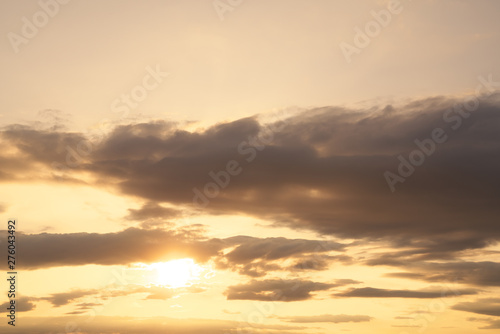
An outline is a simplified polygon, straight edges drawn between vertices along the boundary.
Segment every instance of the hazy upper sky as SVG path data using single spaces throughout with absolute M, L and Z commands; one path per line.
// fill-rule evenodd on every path
M 500 68 L 500 5 L 499 1 L 445 0 L 358 1 L 296 0 L 120 0 L 5 0 L 0 2 L 3 41 L 0 45 L 0 145 L 0 211 L 5 227 L 9 218 L 18 219 L 18 284 L 16 328 L 6 324 L 7 295 L 0 299 L 1 331 L 49 333 L 341 333 L 497 333 L 500 328 L 500 191 Z M 8 235 L 1 227 L 3 245 Z
M 41 8 L 37 1 L 2 1 L 0 11 L 4 41 L 1 45 L 1 62 L 3 77 L 0 93 L 3 102 L 2 123 L 33 119 L 41 109 L 57 109 L 74 115 L 74 126 L 83 127 L 110 115 L 112 102 L 122 94 L 127 93 L 142 80 L 146 67 L 158 65 L 169 74 L 167 79 L 133 110 L 133 114 L 177 120 L 216 121 L 233 119 L 288 106 L 307 107 L 350 104 L 370 99 L 386 99 L 446 94 L 468 91 L 475 85 L 477 74 L 484 73 L 500 74 L 496 65 L 500 55 L 498 1 L 401 1 L 396 14 L 392 14 L 388 24 L 348 65 L 339 46 L 343 42 L 353 44 L 356 27 L 364 28 L 373 18 L 370 12 L 385 9 L 389 1 L 316 1 L 263 0 L 243 1 L 231 11 L 224 11 L 220 20 L 212 0 L 174 1 L 72 1 L 60 6 L 58 13 L 25 44 L 17 44 L 18 54 L 7 37 L 7 33 L 21 34 L 23 25 L 22 17 L 31 18 Z

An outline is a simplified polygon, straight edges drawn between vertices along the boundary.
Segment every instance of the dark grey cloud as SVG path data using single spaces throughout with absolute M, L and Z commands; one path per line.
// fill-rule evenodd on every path
M 299 316 L 281 317 L 277 317 L 280 319 L 288 322 L 299 323 L 337 323 L 358 322 L 367 322 L 374 318 L 364 315 L 348 315 L 342 314 L 338 315 L 324 314 L 323 315 L 311 316 Z
M 337 283 L 323 283 L 296 279 L 292 280 L 278 279 L 269 279 L 267 280 L 253 280 L 248 283 L 228 287 L 228 289 L 224 292 L 228 300 L 248 300 L 271 301 L 279 301 L 288 302 L 305 300 L 313 298 L 311 292 L 328 290 L 341 285 Z
M 375 298 L 420 298 L 424 299 L 429 298 L 437 298 L 450 297 L 460 295 L 474 295 L 478 293 L 478 290 L 468 289 L 457 290 L 453 293 L 448 290 L 439 290 L 435 289 L 431 290 L 399 290 L 381 289 L 369 287 L 365 288 L 354 288 L 342 293 L 335 294 L 336 297 L 352 297 Z
M 141 208 L 137 209 L 128 209 L 129 213 L 125 218 L 129 220 L 140 221 L 144 221 L 150 219 L 169 219 L 178 217 L 182 211 L 171 208 L 164 207 L 156 203 L 152 202 L 149 202 L 144 204 Z

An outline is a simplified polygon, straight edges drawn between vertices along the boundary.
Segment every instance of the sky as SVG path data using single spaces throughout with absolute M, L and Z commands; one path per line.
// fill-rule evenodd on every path
M 492 0 L 349 1 L 325 0 L 152 0 L 142 1 L 120 0 L 5 0 L 0 2 L 1 41 L 0 46 L 0 146 L 0 245 L 8 252 L 8 220 L 16 220 L 16 296 L 9 298 L 7 280 L 2 284 L 0 333 L 138 334 L 143 333 L 250 333 L 317 334 L 321 333 L 456 334 L 497 333 L 500 328 L 500 112 L 500 41 L 499 2 Z M 8 323 L 11 300 L 16 304 L 15 327 Z M 7 254 L 1 265 L 8 279 Z

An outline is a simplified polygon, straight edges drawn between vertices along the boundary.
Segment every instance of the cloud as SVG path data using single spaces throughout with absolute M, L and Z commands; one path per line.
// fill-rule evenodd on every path
M 70 123 L 72 116 L 68 113 L 59 110 L 49 109 L 45 109 L 38 112 L 37 117 L 44 120 L 40 121 L 36 121 L 34 125 L 37 129 L 46 129 L 54 131 L 55 130 L 62 130 L 66 129 L 68 123 Z
M 129 220 L 142 221 L 155 218 L 162 219 L 169 219 L 178 217 L 180 215 L 180 211 L 172 208 L 167 208 L 153 202 L 149 202 L 145 204 L 139 209 L 128 209 L 129 213 L 125 218 Z
M 363 283 L 363 282 L 355 280 L 349 279 L 337 279 L 333 281 L 338 285 L 336 286 L 343 286 L 353 284 L 359 284 Z
M 287 271 L 306 270 L 326 270 L 331 262 L 336 261 L 345 261 L 350 258 L 344 255 L 338 256 L 331 256 L 324 254 L 333 251 L 341 252 L 345 251 L 346 245 L 332 241 L 297 239 L 289 239 L 281 237 L 275 238 L 258 238 L 246 236 L 237 236 L 224 239 L 224 242 L 229 246 L 237 246 L 219 259 L 217 263 L 219 268 L 230 268 L 242 274 L 253 277 L 261 277 L 272 271 L 289 270 Z M 285 260 L 288 259 L 295 259 L 296 261 L 294 265 L 286 267 L 278 260 Z
M 150 263 L 185 257 L 190 257 L 203 263 L 211 258 L 215 259 L 219 269 L 233 269 L 241 274 L 253 277 L 260 277 L 272 271 L 325 270 L 332 261 L 346 262 L 350 258 L 344 255 L 332 256 L 326 254 L 332 251 L 344 251 L 345 245 L 331 241 L 277 238 L 259 238 L 244 236 L 231 237 L 226 239 L 206 238 L 203 226 L 197 224 L 175 228 L 171 225 L 159 228 L 158 225 L 148 226 L 144 223 L 141 228 L 128 228 L 119 232 L 107 233 L 50 233 L 26 234 L 18 231 L 18 238 L 26 246 L 19 250 L 20 266 L 28 270 L 60 266 L 76 266 L 89 264 L 110 265 L 122 265 L 139 262 Z M 279 262 L 290 259 L 297 261 L 292 266 L 284 266 Z M 225 255 L 221 252 L 225 249 L 231 249 Z M 0 235 L 6 234 L 2 230 Z
M 410 263 L 438 260 L 449 260 L 453 261 L 465 254 L 483 248 L 496 245 L 499 242 L 493 238 L 483 235 L 481 231 L 473 232 L 456 232 L 450 231 L 448 234 L 436 236 L 432 238 L 421 238 L 417 237 L 413 238 L 405 237 L 395 238 L 389 243 L 394 249 L 389 252 L 381 253 L 374 255 L 370 255 L 368 260 L 364 261 L 369 265 L 403 266 Z
M 80 298 L 95 295 L 101 294 L 99 290 L 82 290 L 73 290 L 68 292 L 56 293 L 43 297 L 31 297 L 23 296 L 16 299 L 16 311 L 21 312 L 29 311 L 35 309 L 37 305 L 33 302 L 46 301 L 50 303 L 55 307 L 59 307 L 67 305 Z M 101 304 L 87 303 L 81 303 L 77 305 L 79 311 L 89 309 L 95 306 Z M 6 308 L 9 306 L 9 302 L 6 302 L 0 305 L 0 312 L 7 312 Z
M 45 300 L 51 303 L 53 306 L 58 307 L 66 305 L 77 299 L 87 296 L 92 295 L 98 294 L 100 290 L 72 290 L 74 291 L 59 293 L 55 293 L 47 297 L 40 298 L 37 300 Z
M 24 296 L 16 298 L 15 303 L 16 312 L 25 312 L 33 310 L 36 308 L 36 304 L 33 302 L 38 300 L 37 298 L 29 297 L 25 297 Z M 10 311 L 6 309 L 11 305 L 9 300 L 8 301 L 1 304 L 0 305 L 0 313 L 6 313 Z
M 302 239 L 289 239 L 281 237 L 275 238 L 257 238 L 245 236 L 238 236 L 225 239 L 227 243 L 239 244 L 237 247 L 226 255 L 227 259 L 233 262 L 240 263 L 246 263 L 258 259 L 275 260 L 300 255 L 332 251 L 334 250 L 339 251 L 344 249 L 346 245 L 331 241 L 308 240 Z
M 484 327 L 480 327 L 480 329 L 500 329 L 500 320 L 490 320 L 489 323 L 489 325 Z
M 229 264 L 219 261 L 218 260 L 217 265 L 217 269 L 225 269 L 230 268 L 234 271 L 236 270 L 239 274 L 248 276 L 256 278 L 257 277 L 262 277 L 274 271 L 281 271 L 287 269 L 275 263 L 269 264 L 264 261 L 258 261 L 246 264 Z
M 478 293 L 477 290 L 470 289 L 456 290 L 453 294 L 446 290 L 438 290 L 434 289 L 430 290 L 420 290 L 416 291 L 408 290 L 399 290 L 381 289 L 369 287 L 364 288 L 357 288 L 351 289 L 345 292 L 336 294 L 333 296 L 340 297 L 352 297 L 375 298 L 424 298 L 422 299 L 431 298 L 438 298 L 449 297 L 459 295 L 474 295 Z
M 67 312 L 64 314 L 69 315 L 77 315 L 84 314 L 87 312 L 84 310 L 79 310 L 75 311 Z
M 99 143 L 86 150 L 87 138 L 82 134 L 15 125 L 2 129 L 0 139 L 6 148 L 0 155 L 0 181 L 35 178 L 49 180 L 55 162 L 72 165 L 63 177 L 78 182 L 83 172 L 97 180 L 96 186 L 113 187 L 125 194 L 141 198 L 146 203 L 141 209 L 131 209 L 128 219 L 146 219 L 141 228 L 103 235 L 85 233 L 60 236 L 53 234 L 27 236 L 28 254 L 21 263 L 27 268 L 93 263 L 108 264 L 158 261 L 159 254 L 169 255 L 175 249 L 201 261 L 217 255 L 224 246 L 218 240 L 201 240 L 167 231 L 166 226 L 146 221 L 178 214 L 168 209 L 179 205 L 185 208 L 193 204 L 194 188 L 203 192 L 205 183 L 215 182 L 209 173 L 223 171 L 228 161 L 235 160 L 243 168 L 204 209 L 196 208 L 200 214 L 234 214 L 254 216 L 282 226 L 345 238 L 385 241 L 393 250 L 381 255 L 367 257 L 365 264 L 396 266 L 420 280 L 433 282 L 458 278 L 458 282 L 483 286 L 498 286 L 499 262 L 458 262 L 464 252 L 484 248 L 500 240 L 500 230 L 496 227 L 499 217 L 500 179 L 496 176 L 500 166 L 500 94 L 480 98 L 479 107 L 466 118 L 452 109 L 463 101 L 453 97 L 433 97 L 399 105 L 375 105 L 365 108 L 322 107 L 296 114 L 274 125 L 276 131 L 269 133 L 267 125 L 252 117 L 190 131 L 180 128 L 174 123 L 158 121 L 118 126 L 102 134 Z M 219 265 L 251 277 L 262 277 L 275 270 L 324 270 L 337 261 L 348 263 L 349 258 L 334 257 L 330 252 L 342 251 L 342 245 L 328 251 L 312 250 L 313 244 L 302 240 L 258 239 L 247 238 L 245 242 L 235 239 L 234 249 L 217 261 Z M 435 128 L 442 128 L 448 140 L 436 146 L 434 154 L 425 157 L 425 162 L 392 193 L 382 175 L 388 170 L 397 173 L 400 155 L 408 159 L 409 154 L 419 148 L 414 140 L 427 140 Z M 79 244 L 85 252 L 72 247 Z M 153 226 L 165 228 L 153 232 Z M 283 244 L 273 248 L 272 242 Z
M 140 288 L 132 291 L 135 293 L 146 292 L 149 294 L 144 298 L 147 300 L 154 299 L 161 300 L 165 300 L 173 298 L 175 295 L 175 290 L 170 288 L 163 287 L 157 286 L 154 286 L 150 287 Z
M 418 273 L 400 272 L 396 272 L 394 273 L 390 273 L 384 274 L 384 276 L 389 277 L 399 278 L 412 279 L 424 279 L 426 275 Z
M 469 312 L 484 315 L 495 316 L 500 317 L 500 298 L 483 298 L 473 302 L 465 302 L 459 303 L 453 306 L 452 305 L 452 309 L 457 310 Z
M 300 316 L 282 317 L 278 317 L 279 319 L 284 320 L 288 322 L 301 323 L 336 323 L 357 322 L 365 322 L 369 321 L 374 318 L 364 315 L 348 315 L 342 314 L 338 315 L 322 314 L 324 315 L 312 316 Z
M 75 290 L 67 292 L 56 293 L 43 297 L 26 297 L 24 296 L 16 299 L 16 311 L 23 312 L 32 310 L 36 308 L 36 304 L 34 302 L 42 301 L 46 301 L 50 303 L 55 307 L 59 307 L 67 305 L 76 300 L 83 297 L 99 294 L 99 290 Z M 83 303 L 78 305 L 80 310 L 88 309 L 93 304 L 89 303 Z M 9 306 L 9 301 L 0 305 L 0 312 L 7 312 L 6 308 Z
M 73 290 L 68 292 L 56 293 L 43 297 L 29 297 L 23 296 L 16 299 L 16 311 L 23 312 L 32 310 L 36 308 L 36 304 L 34 302 L 42 301 L 46 301 L 52 304 L 52 306 L 57 307 L 65 306 L 78 299 L 84 297 L 100 294 L 100 290 L 82 290 Z M 79 310 L 84 310 L 88 309 L 97 304 L 89 303 L 82 303 L 77 305 Z M 0 305 L 0 312 L 7 312 L 6 308 L 9 306 L 9 302 L 6 302 Z
M 409 278 L 432 282 L 451 282 L 456 283 L 471 284 L 479 286 L 500 286 L 500 263 L 488 261 L 476 262 L 465 261 L 453 262 L 427 262 L 409 261 L 406 263 L 388 263 L 386 264 L 403 267 L 410 272 L 399 272 L 387 274 L 392 277 Z
M 79 133 L 63 132 L 48 130 L 38 130 L 28 126 L 15 124 L 5 127 L 1 133 L 1 137 L 7 145 L 16 147 L 19 151 L 18 155 L 9 159 L 10 163 L 16 163 L 13 167 L 22 161 L 18 160 L 24 158 L 36 162 L 51 166 L 54 161 L 64 164 L 67 157 L 72 155 L 67 151 L 67 147 L 73 148 L 82 147 L 79 144 L 86 141 L 85 135 Z M 28 165 L 27 167 L 20 170 L 20 171 L 29 169 Z
M 53 307 L 59 307 L 69 305 L 82 298 L 92 296 L 95 301 L 104 301 L 113 298 L 135 294 L 145 294 L 144 300 L 165 300 L 170 299 L 180 293 L 186 292 L 193 293 L 198 293 L 206 290 L 196 287 L 189 287 L 177 289 L 154 285 L 148 286 L 129 284 L 117 289 L 112 286 L 108 286 L 103 289 L 93 289 L 85 290 L 79 289 L 66 292 L 54 293 L 47 296 L 39 297 L 21 297 L 16 299 L 16 310 L 21 312 L 33 310 L 36 306 L 34 302 L 45 301 L 51 303 Z M 97 302 L 82 302 L 74 305 L 76 309 L 65 314 L 72 315 L 84 314 L 88 310 L 100 307 L 105 303 Z M 1 312 L 6 312 L 10 302 L 6 302 L 1 305 Z
M 352 264 L 353 258 L 349 256 L 345 255 L 330 256 L 328 255 L 318 255 L 316 254 L 312 256 L 305 256 L 301 258 L 294 264 L 286 269 L 291 271 L 295 271 L 300 270 L 300 271 L 313 270 L 321 271 L 322 270 L 327 270 L 333 262 L 339 262 L 346 265 Z
M 288 302 L 305 300 L 313 298 L 310 292 L 319 291 L 324 291 L 337 286 L 339 284 L 327 283 L 322 283 L 304 280 L 291 280 L 269 279 L 260 281 L 254 280 L 249 283 L 231 286 L 224 292 L 228 300 L 248 300 L 271 301 L 279 301 Z
M 479 327 L 479 329 L 500 329 L 500 319 L 496 318 L 482 318 L 471 317 L 467 318 L 468 321 L 488 323 L 486 324 L 489 324 L 487 326 Z M 478 312 L 472 311 L 470 309 L 471 305 L 466 305 L 468 306 L 464 307 L 468 309 L 462 309 L 465 311 L 477 313 Z M 495 313 L 495 307 L 493 306 L 489 311 L 487 308 L 486 312 L 491 313 Z M 482 312 L 484 311 L 484 307 L 481 305 L 476 305 L 479 306 L 479 311 Z M 482 300 L 486 300 L 486 304 L 492 304 L 491 299 L 484 299 Z M 476 308 L 473 305 L 472 309 Z M 477 303 L 479 304 L 480 299 Z M 457 310 L 462 310 L 461 308 Z M 460 303 L 463 304 L 467 304 L 465 303 Z M 494 312 L 489 312 L 492 311 Z
M 184 334 L 195 334 L 199 333 L 214 334 L 226 333 L 241 331 L 246 332 L 251 331 L 258 334 L 296 334 L 298 330 L 303 330 L 305 327 L 295 326 L 279 325 L 251 323 L 222 320 L 194 319 L 196 318 L 185 319 L 181 319 L 162 317 L 149 317 L 145 318 L 102 316 L 93 317 L 91 322 L 88 316 L 69 315 L 61 317 L 23 317 L 23 332 L 30 333 L 48 334 L 60 331 L 62 328 L 69 332 L 77 332 L 93 334 L 102 333 L 139 334 L 152 334 L 161 333 Z
M 81 303 L 76 305 L 76 310 L 64 313 L 67 315 L 75 315 L 84 314 L 88 312 L 88 310 L 95 310 L 102 307 L 105 304 L 101 303 Z
M 85 310 L 90 309 L 104 305 L 101 303 L 81 303 L 76 305 L 80 310 Z
M 99 233 L 75 233 L 57 234 L 53 233 L 27 234 L 18 233 L 18 237 L 24 246 L 19 251 L 20 266 L 24 269 L 34 269 L 58 266 L 73 266 L 89 264 L 111 265 L 141 262 L 148 263 L 167 260 L 172 258 L 189 257 L 203 262 L 215 255 L 222 248 L 222 244 L 217 238 L 208 241 L 193 239 L 187 234 L 170 230 L 129 228 L 119 232 L 98 234 Z

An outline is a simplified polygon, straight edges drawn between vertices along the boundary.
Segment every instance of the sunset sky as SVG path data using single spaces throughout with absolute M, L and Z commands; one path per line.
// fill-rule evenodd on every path
M 8 285 L 4 278 L 0 300 L 0 333 L 213 334 L 259 333 L 280 334 L 372 333 L 377 334 L 494 334 L 500 330 L 500 22 L 500 2 L 493 0 L 356 0 L 135 0 L 5 0 L 0 2 L 3 41 L 0 45 L 0 146 L 0 244 L 6 255 L 8 219 L 17 220 L 17 326 L 7 325 Z M 7 271 L 7 254 L 1 265 Z

